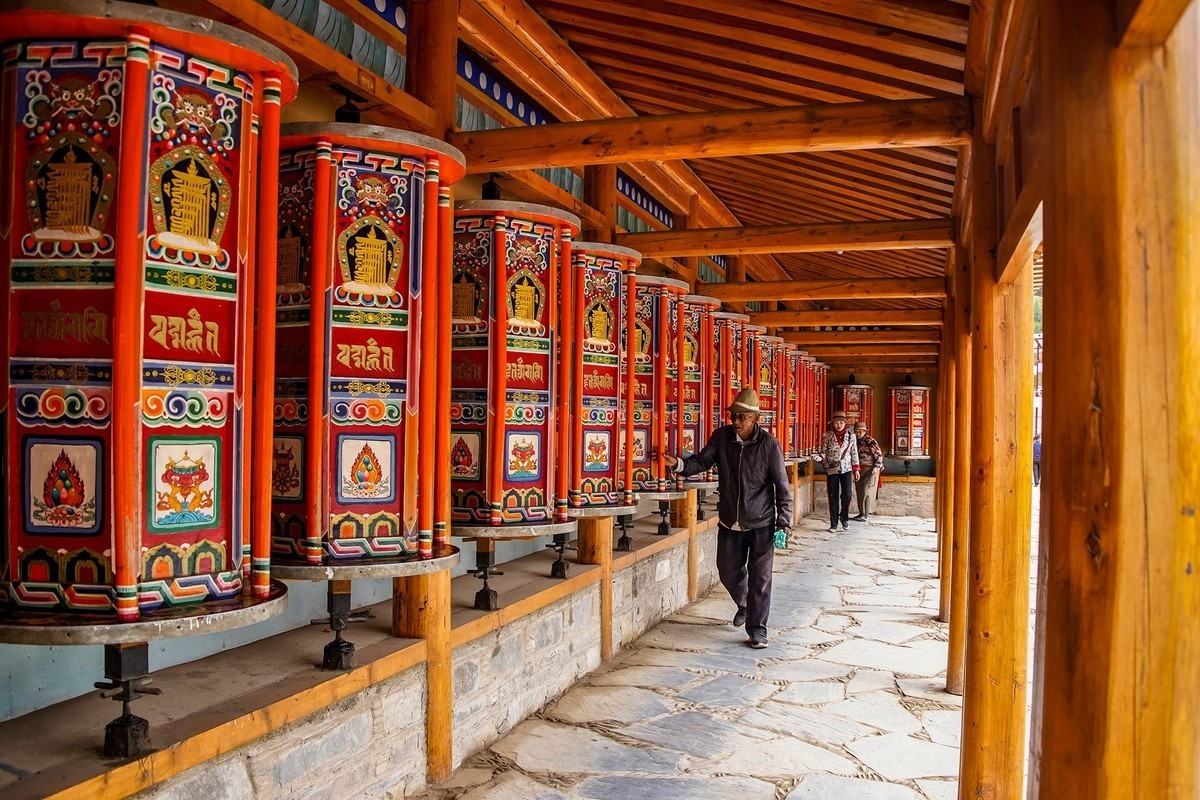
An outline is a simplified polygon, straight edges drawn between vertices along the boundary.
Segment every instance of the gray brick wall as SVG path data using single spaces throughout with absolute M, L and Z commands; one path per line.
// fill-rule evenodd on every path
M 678 546 L 641 561 L 613 573 L 613 598 L 612 643 L 614 652 L 635 639 L 659 621 L 687 604 L 687 566 L 688 548 L 685 540 Z M 707 555 L 715 556 L 715 540 Z
M 597 584 L 587 588 L 498 630 L 455 649 L 453 654 L 454 710 L 453 762 L 456 767 L 466 758 L 489 745 L 525 718 L 558 696 L 600 663 L 599 594 Z
M 156 800 L 240 800 L 244 798 L 314 800 L 325 798 L 400 796 L 422 790 L 426 784 L 425 702 L 425 668 L 423 663 L 283 729 L 210 762 L 206 762 L 138 795 Z

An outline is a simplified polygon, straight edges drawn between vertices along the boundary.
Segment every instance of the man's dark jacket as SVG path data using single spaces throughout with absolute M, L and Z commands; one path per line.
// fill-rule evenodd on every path
M 757 426 L 746 444 L 739 444 L 734 426 L 726 425 L 715 431 L 701 451 L 682 460 L 684 476 L 695 475 L 716 466 L 718 470 L 719 488 L 718 516 L 721 524 L 728 528 L 736 522 L 745 530 L 765 528 L 790 530 L 792 521 L 792 497 L 781 446 L 773 436 Z

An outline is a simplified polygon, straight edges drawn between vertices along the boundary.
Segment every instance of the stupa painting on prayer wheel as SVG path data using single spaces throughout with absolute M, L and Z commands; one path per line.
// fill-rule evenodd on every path
M 253 346 L 253 274 L 260 125 L 277 126 L 279 105 L 295 93 L 294 68 L 285 56 L 244 34 L 205 35 L 207 22 L 142 6 L 97 2 L 9 4 L 0 13 L 7 63 L 0 102 L 8 134 L 0 151 L 1 173 L 11 178 L 0 222 L 0 290 L 8 323 L 0 337 L 0 415 L 8 486 L 3 499 L 4 594 L 12 607 L 115 615 L 125 622 L 157 609 L 232 600 L 254 573 L 255 593 L 269 594 L 267 540 L 250 537 L 250 356 Z
M 675 420 L 680 396 L 678 361 L 682 320 L 679 303 L 689 287 L 683 281 L 662 277 L 637 275 L 633 365 L 634 373 L 634 419 L 632 445 L 634 484 L 640 494 L 651 497 L 674 490 L 676 480 L 661 455 L 667 452 L 679 453 L 680 434 Z
M 374 126 L 338 123 L 303 123 L 284 127 L 281 140 L 276 309 L 277 321 L 275 428 L 272 471 L 273 551 L 278 559 L 314 564 L 359 559 L 432 557 L 432 531 L 419 529 L 417 510 L 417 417 L 433 399 L 419 397 L 416 380 L 420 362 L 433 363 L 421 349 L 420 325 L 431 300 L 422 296 L 422 271 L 435 268 L 425 248 L 436 245 L 437 187 L 457 181 L 465 173 L 462 155 L 443 143 L 417 134 Z
M 626 510 L 635 504 L 632 481 L 633 456 L 619 446 L 633 422 L 629 409 L 631 399 L 630 382 L 633 377 L 626 360 L 628 329 L 635 316 L 630 314 L 627 278 L 641 264 L 640 254 L 627 248 L 602 243 L 576 242 L 573 247 L 576 331 L 574 353 L 574 380 L 572 406 L 573 440 L 581 444 L 572 461 L 570 504 L 573 511 Z
M 557 355 L 565 333 L 559 329 L 559 282 L 569 268 L 570 241 L 580 228 L 577 217 L 549 207 L 501 201 L 476 201 L 460 204 L 455 212 L 453 263 L 451 443 L 452 515 L 455 531 L 470 526 L 542 525 L 566 520 L 568 465 L 558 469 L 567 431 L 556 426 L 559 385 Z

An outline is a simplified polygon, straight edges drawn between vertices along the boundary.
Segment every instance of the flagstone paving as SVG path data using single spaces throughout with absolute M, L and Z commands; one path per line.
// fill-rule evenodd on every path
M 847 532 L 828 533 L 821 518 L 811 516 L 797 526 L 789 550 L 776 555 L 770 649 L 755 652 L 745 646 L 745 634 L 728 623 L 735 608 L 721 588 L 655 627 L 605 666 L 486 750 L 469 759 L 449 783 L 428 790 L 424 800 L 532 798 L 571 800 L 938 800 L 955 796 L 962 700 L 943 692 L 947 632 L 935 619 L 938 600 L 935 539 L 931 520 L 880 516 Z

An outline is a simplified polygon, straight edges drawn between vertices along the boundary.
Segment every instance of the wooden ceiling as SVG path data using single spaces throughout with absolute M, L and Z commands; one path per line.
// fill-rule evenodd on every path
M 640 115 L 791 105 L 961 96 L 970 3 L 951 0 L 539 0 L 527 0 L 615 92 Z M 744 225 L 950 217 L 958 154 L 949 148 L 913 148 L 695 160 L 688 165 Z M 939 276 L 945 273 L 945 250 L 887 251 L 777 255 L 776 260 L 795 278 Z M 873 307 L 937 307 L 938 301 L 873 301 Z

